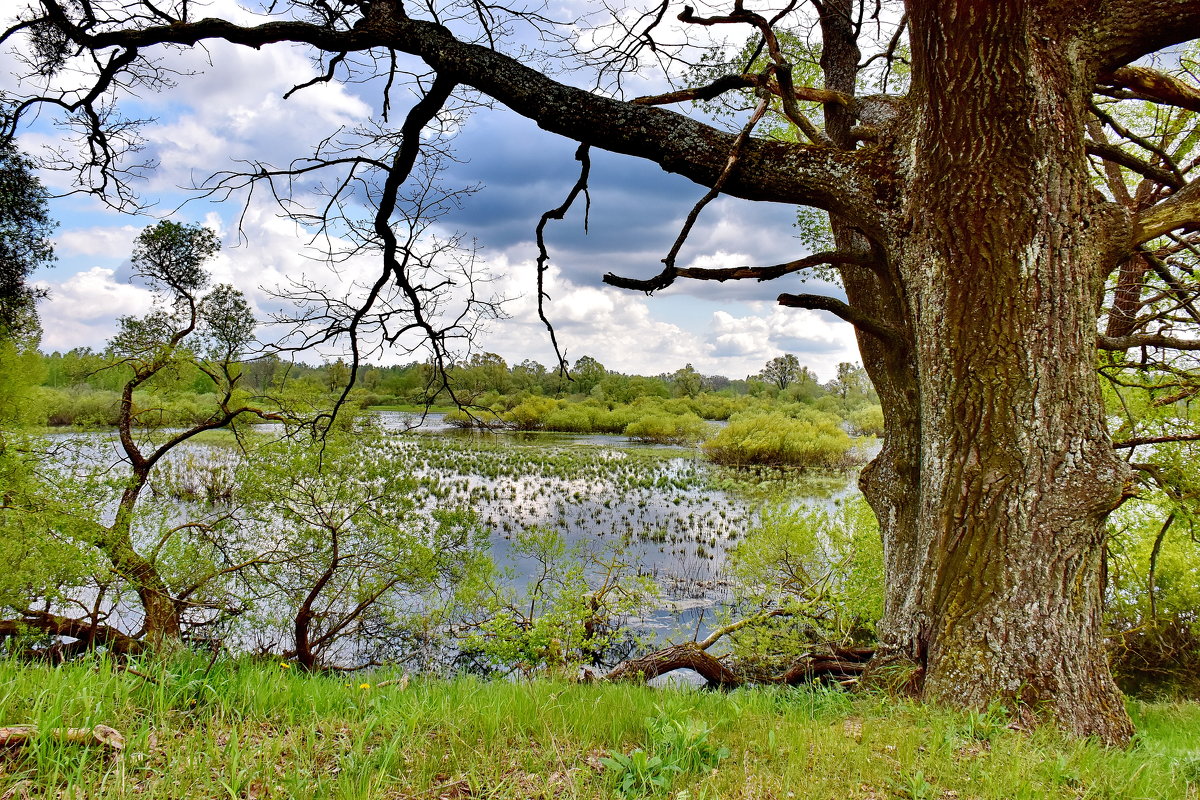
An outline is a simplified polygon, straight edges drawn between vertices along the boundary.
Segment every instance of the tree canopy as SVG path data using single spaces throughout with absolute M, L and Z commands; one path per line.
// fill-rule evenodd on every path
M 46 191 L 34 173 L 34 163 L 19 151 L 12 136 L 0 135 L 0 336 L 27 334 L 36 329 L 36 310 L 33 305 L 40 293 L 28 283 L 29 276 L 37 268 L 53 260 L 53 249 L 49 236 L 55 225 L 50 217 L 46 202 Z

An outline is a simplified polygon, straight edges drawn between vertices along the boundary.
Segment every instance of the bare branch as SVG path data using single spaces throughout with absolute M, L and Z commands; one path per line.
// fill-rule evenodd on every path
M 1136 334 L 1119 337 L 1098 336 L 1097 345 L 1099 349 L 1113 351 L 1124 351 L 1135 348 L 1144 347 L 1193 351 L 1200 350 L 1200 340 L 1181 339 L 1159 333 L 1151 334 Z
M 295 86 L 284 94 L 283 99 L 287 99 L 300 90 L 310 87 L 319 83 L 328 83 L 334 78 L 336 67 L 346 59 L 346 53 L 337 53 L 329 61 L 326 72 L 313 78 L 306 82 Z
M 1180 434 L 1178 435 L 1168 435 L 1153 437 L 1134 438 L 1125 440 L 1118 442 L 1114 442 L 1113 447 L 1116 449 L 1128 449 L 1145 445 L 1200 441 L 1200 434 Z
M 769 106 L 768 98 L 763 98 L 735 141 L 726 159 L 725 167 L 711 189 L 696 203 L 687 216 L 681 230 L 667 256 L 663 259 L 664 267 L 658 276 L 647 283 L 656 289 L 668 286 L 673 282 L 677 274 L 675 263 L 678 254 L 697 219 L 701 210 L 719 194 L 721 189 L 738 164 L 742 148 L 753 129 L 765 114 Z M 612 285 L 616 285 L 609 278 L 618 278 L 610 274 L 605 276 L 604 280 Z
M 584 222 L 584 229 L 586 234 L 590 198 L 587 193 L 587 185 L 590 169 L 589 145 L 581 144 L 576 151 L 575 158 L 581 164 L 579 177 L 560 207 L 544 212 L 536 229 L 536 238 L 539 254 L 536 262 L 537 274 L 538 315 L 548 330 L 557 360 L 557 371 L 564 377 L 568 375 L 568 367 L 558 343 L 555 331 L 545 313 L 545 300 L 549 299 L 545 291 L 544 279 L 548 266 L 549 256 L 544 239 L 544 229 L 550 219 L 562 220 L 580 193 L 585 194 L 586 204 Z

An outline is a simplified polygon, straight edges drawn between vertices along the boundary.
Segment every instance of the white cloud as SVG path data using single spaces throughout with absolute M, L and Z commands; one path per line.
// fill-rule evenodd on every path
M 103 348 L 106 342 L 116 332 L 116 319 L 120 316 L 141 314 L 150 308 L 153 297 L 150 290 L 116 281 L 114 270 L 101 267 L 94 267 L 86 271 L 78 273 L 61 282 L 39 282 L 38 286 L 49 291 L 49 297 L 38 305 L 43 329 L 42 346 L 43 350 L 67 350 L 77 347 Z
M 298 47 L 279 46 L 256 50 L 223 43 L 212 43 L 206 54 L 192 50 L 180 55 L 177 69 L 203 72 L 183 79 L 178 87 L 167 93 L 146 98 L 146 108 L 170 120 L 147 129 L 148 152 L 161 163 L 150 184 L 157 192 L 199 183 L 217 171 L 241 168 L 234 163 L 239 159 L 259 159 L 284 167 L 294 158 L 311 154 L 318 141 L 336 130 L 366 121 L 373 109 L 343 84 L 330 82 L 309 87 L 284 100 L 283 95 L 296 84 L 309 80 L 316 68 Z
M 132 249 L 132 243 L 141 230 L 138 226 L 129 225 L 119 226 L 97 226 L 66 230 L 56 238 L 56 251 L 62 255 L 76 255 L 96 257 L 111 260 L 118 260 L 128 257 Z
M 760 313 L 736 316 L 725 311 L 717 311 L 712 316 L 710 341 L 716 354 L 723 357 L 727 363 L 741 363 L 747 375 L 756 372 L 770 359 L 785 353 L 795 354 L 801 363 L 813 369 L 823 381 L 835 377 L 837 364 L 844 361 L 857 362 L 860 358 L 852 326 L 820 312 L 753 304 L 761 308 Z
M 690 362 L 697 363 L 705 357 L 708 346 L 697 333 L 652 317 L 652 301 L 637 295 L 610 289 L 578 286 L 563 279 L 559 270 L 552 266 L 547 275 L 547 290 L 553 299 L 546 305 L 546 313 L 555 327 L 559 343 L 570 363 L 584 355 L 592 356 L 613 371 L 651 375 L 673 371 Z M 505 306 L 510 318 L 493 323 L 477 345 L 482 349 L 498 353 L 514 364 L 530 357 L 552 366 L 554 358 L 549 334 L 537 315 L 534 264 L 530 261 L 512 263 L 503 254 L 490 260 L 489 267 L 498 278 L 496 288 L 514 299 Z

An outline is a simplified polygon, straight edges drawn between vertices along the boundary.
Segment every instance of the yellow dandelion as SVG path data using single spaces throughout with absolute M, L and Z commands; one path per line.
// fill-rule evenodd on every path
M 279 665 L 281 669 L 287 670 L 291 669 L 291 665 L 290 664 L 285 662 L 281 662 Z
M 370 689 L 371 687 L 372 686 L 368 683 L 363 683 L 359 685 L 359 689 L 364 690 Z

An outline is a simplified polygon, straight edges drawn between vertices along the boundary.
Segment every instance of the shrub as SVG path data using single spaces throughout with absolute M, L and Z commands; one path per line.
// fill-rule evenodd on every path
M 510 410 L 504 416 L 505 421 L 516 430 L 527 431 L 542 430 L 546 425 L 546 419 L 558 406 L 558 402 L 550 398 L 538 396 L 529 396 Z
M 700 440 L 707 431 L 707 423 L 691 412 L 679 415 L 660 414 L 644 417 L 627 425 L 624 429 L 624 435 L 636 441 L 670 444 L 679 444 Z
M 863 435 L 871 435 L 879 437 L 883 436 L 884 419 L 882 408 L 879 404 L 861 407 L 853 411 L 848 415 L 847 419 L 855 433 Z
M 582 404 L 574 403 L 567 403 L 557 408 L 548 414 L 545 419 L 545 430 L 581 433 L 594 433 L 594 426 L 593 417 Z
M 805 411 L 800 419 L 777 412 L 748 412 L 734 416 L 729 423 L 704 445 L 705 454 L 716 463 L 737 466 L 781 466 L 835 468 L 846 466 L 852 443 L 850 436 L 842 429 L 836 417 L 798 406 Z
M 833 510 L 792 508 L 785 504 L 766 506 L 741 542 L 730 553 L 729 574 L 733 582 L 732 594 L 749 614 L 771 608 L 788 610 L 789 614 L 764 619 L 737 632 L 733 638 L 733 655 L 743 670 L 771 674 L 785 668 L 799 653 L 820 643 L 867 644 L 874 641 L 876 625 L 883 612 L 883 553 L 878 524 L 866 501 L 859 497 Z
M 64 409 L 65 416 L 59 416 L 63 421 L 51 424 L 73 425 L 83 427 L 110 427 L 118 424 L 120 409 L 120 395 L 112 391 L 102 390 L 98 391 L 71 392 L 69 409 Z

